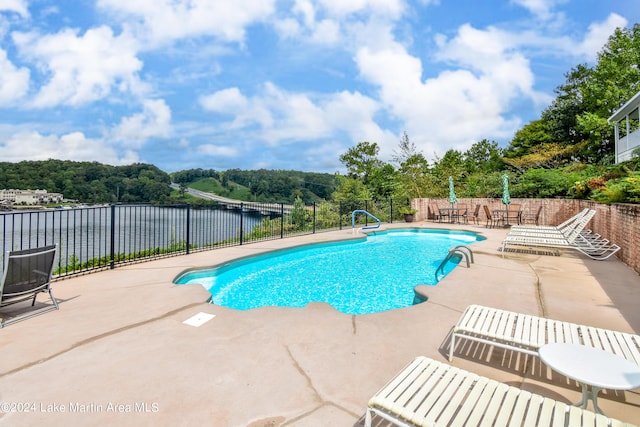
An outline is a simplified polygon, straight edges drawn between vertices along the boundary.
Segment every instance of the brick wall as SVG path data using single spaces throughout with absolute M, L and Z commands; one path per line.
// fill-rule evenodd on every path
M 619 245 L 621 249 L 615 256 L 635 270 L 640 274 L 640 225 L 638 221 L 640 217 L 640 205 L 632 204 L 618 204 L 606 205 L 584 200 L 552 199 L 525 199 L 511 198 L 511 205 L 520 204 L 526 217 L 534 216 L 539 206 L 543 207 L 538 221 L 540 225 L 557 225 L 585 208 L 595 209 L 597 212 L 586 228 Z M 416 219 L 420 221 L 431 219 L 429 205 L 436 203 L 441 207 L 446 207 L 450 206 L 448 199 L 413 199 L 412 204 L 418 211 Z M 465 198 L 458 199 L 458 203 L 466 203 L 470 222 L 476 205 L 487 205 L 490 211 L 504 208 L 500 198 L 491 199 L 483 198 Z M 482 225 L 486 224 L 486 217 L 482 208 L 479 212 L 479 221 Z

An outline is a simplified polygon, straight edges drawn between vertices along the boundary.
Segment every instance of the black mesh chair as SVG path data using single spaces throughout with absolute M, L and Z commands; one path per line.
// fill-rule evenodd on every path
M 56 250 L 56 245 L 43 247 L 7 252 L 4 269 L 0 286 L 0 309 L 15 304 L 31 300 L 31 307 L 35 306 L 36 298 L 39 293 L 44 292 L 48 293 L 53 304 L 37 309 L 24 311 L 7 319 L 3 316 L 0 327 L 58 308 L 58 304 L 52 294 L 50 285 Z

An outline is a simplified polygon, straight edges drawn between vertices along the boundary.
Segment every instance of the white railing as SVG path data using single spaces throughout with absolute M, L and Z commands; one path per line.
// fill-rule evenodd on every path
M 640 146 L 640 129 L 638 129 L 623 137 L 618 140 L 618 162 L 627 160 L 631 160 L 633 150 L 639 146 Z

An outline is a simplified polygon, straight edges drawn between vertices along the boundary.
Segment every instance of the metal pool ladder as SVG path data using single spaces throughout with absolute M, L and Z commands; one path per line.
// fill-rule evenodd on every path
M 381 224 L 381 221 L 377 218 L 365 210 L 354 210 L 352 213 L 352 230 L 355 235 L 356 231 L 368 229 L 373 229 L 380 228 Z M 357 213 L 362 213 L 368 216 L 374 220 L 378 222 L 377 223 L 376 225 L 366 226 L 362 227 L 357 230 L 355 228 L 355 218 Z
M 440 272 L 444 273 L 443 269 L 449 260 L 455 256 L 459 256 L 460 258 L 464 258 L 466 261 L 467 268 L 470 268 L 470 263 L 474 263 L 474 259 L 472 250 L 468 247 L 464 245 L 459 245 L 450 249 L 447 255 L 438 267 L 435 272 L 435 280 L 438 281 L 439 273 Z

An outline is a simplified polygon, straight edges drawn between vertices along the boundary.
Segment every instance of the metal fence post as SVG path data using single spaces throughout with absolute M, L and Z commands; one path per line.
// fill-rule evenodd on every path
M 365 211 L 369 212 L 369 201 L 367 200 L 365 200 Z M 365 227 L 368 226 L 368 219 L 369 219 L 368 215 L 365 215 Z
M 316 212 L 316 202 L 313 202 L 313 234 L 317 233 L 316 232 L 316 223 L 317 219 Z
M 284 237 L 284 223 L 285 219 L 284 214 L 284 203 L 281 203 L 280 205 L 281 223 L 280 238 L 283 239 Z
M 115 204 L 111 204 L 111 210 L 110 233 L 110 268 L 113 269 L 115 268 L 115 214 L 116 208 Z
M 390 203 L 390 223 L 393 223 L 393 198 L 391 198 L 389 199 Z
M 186 208 L 186 254 L 188 255 L 190 252 L 190 203 L 187 203 Z
M 243 233 L 243 229 L 244 209 L 244 203 L 241 203 L 240 206 L 240 245 L 243 245 L 243 239 L 244 237 Z

